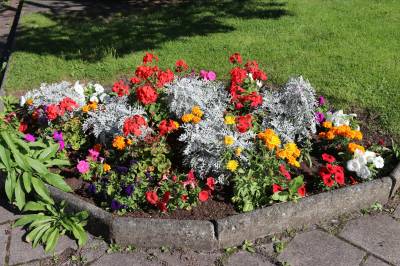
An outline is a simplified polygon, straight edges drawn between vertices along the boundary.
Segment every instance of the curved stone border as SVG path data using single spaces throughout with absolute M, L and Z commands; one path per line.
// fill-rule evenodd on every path
M 109 241 L 124 245 L 132 244 L 138 247 L 155 247 L 166 246 L 178 248 L 183 247 L 199 250 L 210 250 L 238 245 L 245 240 L 252 240 L 283 231 L 289 228 L 295 229 L 347 213 L 369 207 L 377 201 L 384 205 L 400 186 L 400 163 L 389 176 L 367 182 L 299 199 L 297 203 L 291 202 L 279 203 L 247 213 L 243 213 L 212 221 L 202 220 L 184 220 L 118 217 L 72 194 L 66 193 L 52 187 L 48 187 L 55 200 L 65 200 L 69 205 L 69 210 L 74 211 L 88 210 L 90 214 L 88 225 L 88 231 L 96 235 L 100 235 Z

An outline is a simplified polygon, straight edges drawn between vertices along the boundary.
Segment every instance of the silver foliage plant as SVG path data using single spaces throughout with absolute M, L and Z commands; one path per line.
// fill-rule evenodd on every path
M 38 107 L 42 105 L 57 104 L 65 98 L 68 97 L 73 100 L 81 107 L 86 103 L 85 99 L 84 90 L 84 86 L 77 81 L 74 85 L 66 81 L 61 81 L 63 82 L 50 84 L 42 83 L 39 89 L 35 89 L 27 92 L 24 96 L 21 97 L 21 106 L 25 104 L 26 100 L 31 99 L 33 100 L 33 106 Z
M 262 109 L 256 112 L 265 112 L 262 123 L 262 129 L 271 128 L 276 132 L 285 143 L 290 142 L 303 143 L 310 139 L 312 135 L 316 133 L 316 121 L 315 114 L 317 106 L 315 91 L 311 84 L 301 76 L 294 78 L 290 78 L 289 80 L 282 89 L 275 91 L 265 90 L 263 93 L 263 102 Z
M 200 178 L 204 178 L 208 175 L 213 175 L 221 183 L 225 182 L 229 175 L 225 168 L 223 161 L 223 156 L 227 148 L 224 143 L 225 136 L 232 136 L 236 142 L 230 148 L 240 147 L 243 149 L 250 149 L 253 144 L 254 132 L 240 133 L 232 129 L 224 123 L 224 112 L 226 111 L 230 98 L 223 83 L 203 80 L 195 76 L 177 79 L 167 87 L 167 103 L 170 111 L 175 117 L 179 118 L 186 113 L 190 113 L 193 106 L 199 106 L 204 113 L 201 123 L 195 124 L 183 124 L 184 133 L 179 137 L 179 141 L 185 143 L 183 152 L 184 158 L 184 162 L 192 168 Z M 244 161 L 247 160 L 243 155 L 240 159 Z
M 106 104 L 99 104 L 97 110 L 88 112 L 88 116 L 84 122 L 82 126 L 84 132 L 88 132 L 92 134 L 103 142 L 107 139 L 112 138 L 116 135 L 121 135 L 124 133 L 122 131 L 125 120 L 130 117 L 136 115 L 141 115 L 145 117 L 146 112 L 140 105 L 130 106 L 128 102 L 128 98 L 125 96 L 123 97 L 114 97 L 109 100 Z M 143 129 L 143 135 L 147 135 L 149 129 L 148 127 Z

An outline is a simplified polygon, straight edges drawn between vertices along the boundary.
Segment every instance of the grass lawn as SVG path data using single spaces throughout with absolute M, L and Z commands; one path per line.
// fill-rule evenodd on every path
M 193 68 L 214 70 L 221 77 L 226 77 L 229 69 L 228 55 L 237 51 L 245 57 L 258 60 L 268 73 L 270 82 L 282 84 L 292 75 L 303 75 L 323 94 L 338 107 L 362 107 L 379 114 L 383 127 L 396 134 L 400 134 L 400 0 L 321 0 L 253 1 L 216 0 L 212 1 L 192 1 L 156 9 L 132 10 L 92 19 L 83 11 L 66 16 L 51 14 L 31 14 L 23 17 L 21 31 L 17 39 L 17 48 L 13 56 L 6 86 L 8 93 L 37 87 L 41 82 L 55 82 L 61 80 L 93 80 L 108 85 L 122 75 L 129 75 L 140 61 L 145 51 L 152 50 L 160 57 L 162 66 L 172 65 L 177 58 L 184 58 Z

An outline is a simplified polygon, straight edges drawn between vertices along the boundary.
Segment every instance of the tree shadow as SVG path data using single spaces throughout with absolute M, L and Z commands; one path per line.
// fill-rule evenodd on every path
M 252 0 L 215 0 L 193 1 L 162 0 L 98 1 L 63 1 L 47 5 L 42 3 L 48 1 L 31 1 L 24 3 L 38 10 L 45 10 L 44 16 L 50 21 L 49 25 L 43 26 L 30 25 L 26 23 L 18 28 L 17 45 L 16 50 L 44 55 L 48 54 L 62 57 L 67 60 L 76 59 L 93 62 L 98 61 L 110 54 L 116 57 L 120 57 L 132 52 L 155 49 L 166 42 L 194 36 L 205 36 L 210 34 L 230 32 L 236 30 L 233 26 L 225 24 L 223 18 L 258 19 L 278 19 L 282 17 L 292 15 L 285 8 L 286 3 L 272 1 L 268 2 Z

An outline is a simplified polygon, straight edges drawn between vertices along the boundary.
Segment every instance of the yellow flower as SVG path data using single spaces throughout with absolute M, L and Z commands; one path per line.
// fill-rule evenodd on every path
M 235 172 L 237 168 L 239 165 L 237 161 L 235 160 L 229 160 L 227 164 L 226 163 L 226 167 L 229 171 L 234 172 Z
M 234 138 L 235 137 L 229 136 L 225 136 L 224 139 L 224 144 L 227 146 L 233 145 L 235 141 Z
M 194 117 L 194 115 L 192 114 L 184 114 L 181 118 L 181 119 L 184 123 L 188 123 L 192 122 L 192 121 Z
M 201 118 L 203 116 L 203 112 L 200 108 L 199 106 L 194 106 L 192 109 L 192 114 L 195 116 L 197 116 Z
M 196 124 L 200 122 L 201 121 L 201 117 L 195 116 L 194 116 L 192 120 L 193 123 Z
M 329 129 L 332 128 L 333 124 L 332 126 L 332 122 L 328 121 L 324 121 L 326 122 L 323 122 L 322 126 L 325 128 Z
M 267 129 L 263 132 L 260 132 L 258 135 L 259 138 L 263 140 L 265 145 L 266 145 L 269 150 L 272 150 L 279 147 L 281 143 L 280 139 L 279 138 L 272 129 Z
M 177 130 L 180 126 L 180 125 L 177 121 L 175 121 L 173 122 Z
M 133 141 L 131 139 L 127 139 L 126 142 L 128 145 L 132 145 Z
M 276 154 L 280 159 L 284 159 L 288 156 L 287 151 L 286 149 L 278 149 L 276 153 Z
M 288 163 L 293 166 L 299 168 L 300 166 L 300 164 L 294 157 L 290 156 L 288 158 Z
M 296 158 L 300 156 L 301 151 L 300 150 L 295 143 L 288 143 L 286 144 L 285 145 L 285 151 L 286 149 L 288 153 L 292 156 Z
M 358 130 L 353 132 L 355 132 L 355 139 L 358 140 L 362 140 L 363 139 L 363 135 L 361 131 Z
M 235 124 L 235 116 L 227 115 L 229 116 L 225 116 L 224 121 L 224 123 L 228 125 L 232 125 Z
M 242 151 L 242 148 L 238 147 L 235 152 L 236 157 L 237 156 L 240 156 Z
M 103 171 L 105 172 L 109 172 L 111 170 L 111 166 L 109 164 L 105 163 L 103 165 Z
M 334 132 L 330 131 L 329 130 L 326 134 L 326 138 L 329 140 L 333 140 L 335 137 L 335 136 Z
M 82 107 L 82 111 L 85 113 L 87 113 L 90 109 L 91 108 L 87 105 L 86 105 Z
M 31 98 L 27 100 L 26 103 L 28 105 L 32 105 L 33 103 L 33 98 L 32 100 Z
M 116 136 L 113 141 L 112 146 L 117 149 L 119 150 L 123 150 L 126 146 L 125 142 L 125 138 L 121 136 Z
M 352 153 L 353 153 L 357 150 L 361 150 L 359 151 L 365 152 L 365 148 L 362 146 L 352 142 L 353 143 L 349 143 L 348 146 L 348 150 Z

